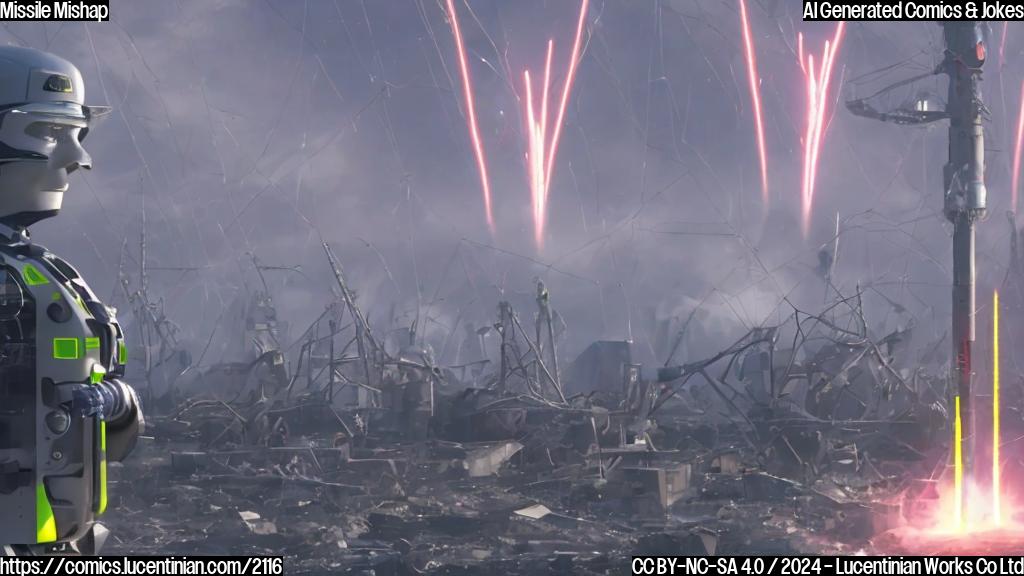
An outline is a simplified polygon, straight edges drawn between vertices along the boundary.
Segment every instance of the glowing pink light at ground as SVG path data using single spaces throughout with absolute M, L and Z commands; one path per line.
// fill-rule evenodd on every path
M 490 231 L 494 235 L 495 227 L 492 209 L 491 194 L 485 154 L 476 117 L 474 97 L 471 78 L 461 31 L 458 20 L 453 0 L 447 0 L 448 14 L 455 39 L 462 79 L 462 84 L 466 110 L 467 124 L 472 142 L 482 187 L 486 218 Z
M 1024 140 L 1024 82 L 1022 82 L 1020 101 L 1020 109 L 1018 115 L 1018 122 L 1015 143 L 1014 155 L 1012 167 L 1011 198 L 1011 209 L 1015 214 L 1017 210 L 1018 198 L 1019 180 L 1021 163 L 1022 143 Z
M 998 291 L 994 291 L 992 303 L 992 347 L 991 478 L 986 482 L 961 468 L 960 399 L 956 398 L 956 418 L 953 451 L 954 468 L 945 468 L 945 478 L 910 483 L 898 506 L 888 512 L 897 511 L 901 517 L 886 517 L 883 524 L 895 527 L 874 540 L 889 553 L 924 555 L 970 554 L 995 555 L 1019 550 L 1024 537 L 1024 508 L 1012 487 L 1019 485 L 1020 466 L 1003 467 L 1016 459 L 1003 460 L 1002 447 L 1017 441 L 1003 442 L 1001 425 L 1000 342 L 1000 308 Z M 1004 471 L 1013 476 L 1007 484 L 1003 482 Z
M 1012 494 L 1004 492 L 996 496 L 991 487 L 968 482 L 965 488 L 965 499 L 969 504 L 964 507 L 965 515 L 958 523 L 958 503 L 951 482 L 946 479 L 940 483 L 937 494 L 908 497 L 901 506 L 903 518 L 898 521 L 890 518 L 888 522 L 896 525 L 890 532 L 875 538 L 885 553 L 911 553 L 923 555 L 958 554 L 994 554 L 1001 551 L 1019 550 L 1024 528 L 1021 523 L 1021 505 Z M 1001 507 L 997 516 L 987 504 L 997 501 Z
M 763 201 L 767 204 L 769 200 L 768 191 L 767 166 L 767 160 L 762 115 L 760 91 L 760 81 L 757 70 L 756 55 L 749 23 L 745 0 L 740 0 L 740 11 L 744 45 L 753 111 L 755 123 L 756 139 L 760 161 L 762 194 Z M 802 41 L 799 47 L 802 53 Z
M 810 217 L 813 205 L 819 156 L 826 123 L 826 113 L 829 89 L 836 54 L 840 46 L 846 22 L 838 22 L 832 41 L 826 41 L 819 65 L 816 69 L 814 54 L 804 54 L 802 34 L 798 36 L 798 52 L 801 59 L 801 68 L 806 76 L 808 101 L 807 106 L 806 131 L 803 139 L 804 155 L 801 196 L 802 204 L 802 229 L 805 239 L 809 231 Z
M 549 40 L 546 61 L 543 87 L 540 94 L 541 101 L 539 115 L 535 107 L 533 87 L 530 78 L 529 71 L 524 72 L 526 90 L 527 146 L 527 168 L 531 194 L 535 239 L 538 249 L 542 249 L 546 227 L 548 201 L 551 179 L 555 162 L 566 110 L 579 63 L 582 44 L 582 38 L 589 4 L 589 0 L 583 0 L 579 14 L 569 66 L 561 93 L 557 113 L 550 137 L 548 121 L 551 69 L 554 45 L 553 40 Z

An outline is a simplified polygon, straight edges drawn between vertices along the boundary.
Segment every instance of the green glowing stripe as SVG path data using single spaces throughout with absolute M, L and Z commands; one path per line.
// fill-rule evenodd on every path
M 128 354 L 127 353 L 127 347 L 124 341 L 118 341 L 118 363 L 123 365 L 127 363 Z
M 36 486 L 36 513 L 37 535 L 37 543 L 44 543 L 56 541 L 57 537 L 56 525 L 52 509 L 47 496 L 44 484 L 40 481 Z
M 49 284 L 49 280 L 32 264 L 25 264 L 22 274 L 27 284 L 32 286 Z
M 100 348 L 100 339 L 97 337 L 87 337 L 85 340 L 85 349 L 88 350 L 96 349 Z
M 77 338 L 53 338 L 53 357 L 56 359 L 79 359 L 79 343 Z
M 100 461 L 99 479 L 100 485 L 99 503 L 98 505 L 97 514 L 103 514 L 106 510 L 108 501 L 107 486 L 107 472 L 106 449 L 106 422 L 100 421 L 100 450 L 101 448 Z

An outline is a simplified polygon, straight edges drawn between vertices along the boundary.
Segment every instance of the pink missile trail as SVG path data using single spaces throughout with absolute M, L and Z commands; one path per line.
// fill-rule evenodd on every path
M 564 115 L 567 108 L 569 97 L 575 77 L 580 57 L 583 31 L 585 26 L 589 0 L 583 0 L 577 24 L 569 67 L 563 90 L 548 156 L 547 167 L 547 177 L 545 183 L 546 188 L 550 184 L 551 168 L 554 164 L 563 124 Z
M 740 0 L 740 11 L 744 45 L 753 111 L 755 123 L 756 139 L 760 161 L 762 193 L 762 198 L 765 204 L 769 203 L 767 168 L 767 159 L 763 126 L 760 90 L 760 83 L 757 69 L 756 54 L 750 29 L 745 0 Z M 802 53 L 802 42 L 800 48 Z
M 527 105 L 528 142 L 527 163 L 530 182 L 532 213 L 535 224 L 535 240 L 538 246 L 542 245 L 543 238 L 541 232 L 542 226 L 537 223 L 544 223 L 544 214 L 543 183 L 545 176 L 543 161 L 544 135 L 540 124 L 537 120 L 533 102 L 533 90 L 528 70 L 524 74 L 525 80 Z
M 1024 141 L 1024 82 L 1022 82 L 1020 101 L 1020 107 L 1018 115 L 1018 120 L 1012 169 L 1011 198 L 1011 209 L 1015 214 L 1017 210 L 1018 198 L 1019 180 L 1021 163 L 1022 141 Z
M 816 70 L 813 53 L 806 55 L 806 63 L 800 62 L 807 80 L 807 123 L 804 138 L 804 160 L 801 197 L 802 201 L 802 229 L 805 239 L 808 234 L 815 190 L 818 162 L 826 121 L 826 112 L 829 88 L 836 54 L 841 42 L 846 22 L 839 22 L 832 40 L 825 43 L 820 65 Z M 798 38 L 799 53 L 803 54 L 802 33 Z
M 534 93 L 528 69 L 524 74 L 527 103 L 528 144 L 527 161 L 531 193 L 531 200 L 535 225 L 535 241 L 539 249 L 543 244 L 543 232 L 546 222 L 547 190 L 547 169 L 545 163 L 545 151 L 547 132 L 550 81 L 553 53 L 553 41 L 549 39 L 545 67 L 543 88 L 540 94 L 541 102 L 541 111 L 538 119 L 534 106 Z
M 527 148 L 526 161 L 531 194 L 535 241 L 538 249 L 543 249 L 544 237 L 547 219 L 547 209 L 550 186 L 566 110 L 579 64 L 589 0 L 583 0 L 578 20 L 568 69 L 562 89 L 554 124 L 549 131 L 549 107 L 551 84 L 551 74 L 554 45 L 553 39 L 548 41 L 543 86 L 540 93 L 540 109 L 538 113 L 534 103 L 534 93 L 529 71 L 524 71 L 527 127 Z
M 545 70 L 542 97 L 541 120 L 540 132 L 542 136 L 546 137 L 547 133 L 547 126 L 550 86 L 554 44 L 553 40 L 549 39 L 545 63 Z
M 453 0 L 447 0 L 448 13 L 455 39 L 462 79 L 463 94 L 466 108 L 467 123 L 470 134 L 482 187 L 486 218 L 491 234 L 495 234 L 495 227 L 492 209 L 492 200 L 485 154 L 476 116 L 473 89 L 462 34 Z

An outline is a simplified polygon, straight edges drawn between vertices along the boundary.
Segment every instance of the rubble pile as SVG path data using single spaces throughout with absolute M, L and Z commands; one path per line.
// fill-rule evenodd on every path
M 378 340 L 347 287 L 340 266 L 326 250 L 337 281 L 338 300 L 290 347 L 281 346 L 270 298 L 260 293 L 255 306 L 261 320 L 247 323 L 249 340 L 256 343 L 249 361 L 189 368 L 149 402 L 167 408 L 149 419 L 149 430 L 132 459 L 111 469 L 113 508 L 109 553 L 214 554 L 286 554 L 289 573 L 457 574 L 482 573 L 623 573 L 632 554 L 708 554 L 854 553 L 873 550 L 873 539 L 905 520 L 906 494 L 921 495 L 921 479 L 929 477 L 946 440 L 944 379 L 927 373 L 918 358 L 908 358 L 909 325 L 878 339 L 870 335 L 858 297 L 843 298 L 817 316 L 797 311 L 781 326 L 755 328 L 712 357 L 665 365 L 652 372 L 632 362 L 631 342 L 598 341 L 560 370 L 556 317 L 545 286 L 539 283 L 534 331 L 527 330 L 513 306 L 503 301 L 491 330 L 500 340 L 497 360 L 442 367 L 410 331 L 409 345 L 391 352 Z

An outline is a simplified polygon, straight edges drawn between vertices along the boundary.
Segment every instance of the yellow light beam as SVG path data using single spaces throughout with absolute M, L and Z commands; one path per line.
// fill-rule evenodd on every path
M 962 446 L 962 431 L 960 401 L 960 397 L 956 395 L 955 400 L 954 441 L 954 481 L 955 515 L 955 525 L 957 531 L 962 531 L 964 527 L 963 520 L 963 469 Z
M 1000 472 L 1000 393 L 999 389 L 1000 367 L 999 342 L 999 293 L 995 291 L 993 297 L 993 406 L 992 421 L 993 433 L 992 456 L 992 488 L 993 520 L 996 525 L 1001 524 Z

